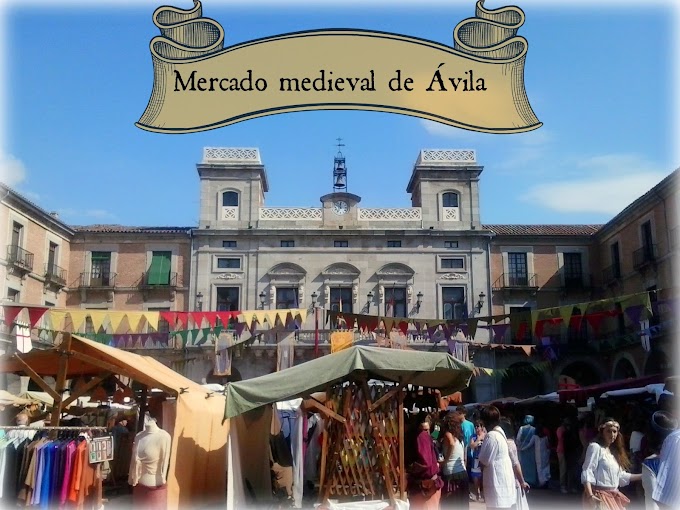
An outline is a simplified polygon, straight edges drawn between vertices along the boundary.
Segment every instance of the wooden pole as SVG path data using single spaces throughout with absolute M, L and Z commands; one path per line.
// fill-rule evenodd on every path
M 139 405 L 139 417 L 137 425 L 137 432 L 141 432 L 144 428 L 144 420 L 145 414 L 147 410 L 147 404 L 148 386 L 144 385 L 141 391 L 141 395 Z
M 107 378 L 111 375 L 110 372 L 105 372 L 104 374 L 98 377 L 94 378 L 87 383 L 76 391 L 73 391 L 67 399 L 62 402 L 62 408 L 66 408 L 70 404 L 76 400 L 87 392 L 91 389 L 97 386 Z
M 398 395 L 398 409 L 399 417 L 398 415 L 399 453 L 399 460 L 400 492 L 402 501 L 406 501 L 407 497 L 406 492 L 406 480 L 404 450 L 404 414 L 403 410 L 404 392 L 403 388 L 400 388 Z
M 323 504 L 324 488 L 326 468 L 328 445 L 328 427 L 330 424 L 330 420 L 324 419 L 322 437 L 322 445 L 321 458 L 320 473 L 319 496 L 319 503 Z M 330 398 L 330 391 L 327 391 L 327 395 L 326 400 L 328 402 Z

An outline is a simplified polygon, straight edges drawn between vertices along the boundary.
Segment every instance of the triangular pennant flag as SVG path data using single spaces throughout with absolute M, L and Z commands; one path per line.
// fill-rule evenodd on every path
M 98 333 L 102 327 L 107 316 L 107 310 L 89 310 L 89 314 L 95 333 Z
M 473 340 L 476 333 L 478 327 L 478 323 L 480 319 L 474 318 L 469 318 L 467 321 L 468 326 L 469 330 L 469 335 Z
M 117 333 L 120 328 L 120 325 L 126 315 L 125 312 L 109 311 L 107 314 L 111 327 L 112 333 Z
M 294 320 L 295 318 L 293 310 L 277 310 L 275 314 L 274 323 L 278 320 L 282 324 L 287 326 L 290 320 Z
M 56 311 L 52 309 L 48 313 L 49 318 L 52 330 L 57 331 L 61 331 L 63 330 L 66 312 L 60 311 Z
M 455 350 L 455 346 L 456 342 L 454 340 L 450 339 L 448 339 L 447 342 L 448 353 L 452 355 L 454 354 Z
M 48 309 L 40 307 L 28 307 L 29 320 L 31 327 L 35 327 L 35 326 Z
M 4 321 L 6 325 L 11 326 L 13 323 L 16 317 L 21 311 L 25 307 L 19 306 L 8 306 L 3 306 L 4 312 Z
M 537 320 L 535 324 L 534 330 L 535 334 L 536 337 L 541 338 L 543 335 L 544 323 L 545 325 L 546 320 Z
M 159 323 L 160 313 L 157 311 L 144 311 L 143 316 L 147 323 L 154 331 L 158 331 L 159 327 Z
M 438 325 L 430 326 L 428 325 L 427 329 L 427 333 L 430 340 L 432 341 L 434 338 L 435 333 L 437 330 L 439 326 Z
M 523 339 L 528 329 L 528 326 L 527 322 L 520 322 L 518 326 L 516 334 L 516 339 L 519 340 Z
M 399 330 L 400 330 L 403 335 L 406 335 L 408 330 L 409 325 L 408 321 L 400 321 L 398 325 Z
M 234 312 L 226 311 L 224 312 L 217 312 L 217 317 L 219 318 L 220 322 L 225 329 L 228 325 L 229 325 L 232 318 L 236 318 L 238 316 L 238 312 Z
M 184 328 L 188 328 L 189 326 L 189 312 L 177 312 L 176 317 L 176 325 L 179 329 Z
M 384 317 L 383 320 L 385 327 L 386 334 L 390 333 L 394 326 L 395 320 L 392 318 Z
M 140 323 L 144 315 L 143 312 L 126 312 L 127 317 L 129 326 L 129 333 L 137 333 L 140 327 Z
M 296 309 L 295 311 L 295 315 L 300 317 L 300 319 L 302 322 L 303 323 L 305 322 L 308 314 L 308 310 L 306 309 Z
M 246 323 L 242 322 L 236 322 L 234 326 L 236 333 L 237 336 L 240 337 L 242 335 L 243 331 L 246 326 Z
M 420 321 L 414 321 L 413 323 L 415 327 L 418 334 L 422 333 L 421 332 L 422 325 Z
M 202 327 L 204 315 L 204 312 L 200 311 L 194 311 L 188 313 L 189 317 L 193 321 L 195 330 L 196 329 L 200 329 Z
M 258 312 L 253 312 L 251 321 L 250 326 L 252 328 L 255 321 L 259 324 L 262 325 L 266 320 L 267 312 L 264 312 L 260 311 Z
M 559 308 L 559 314 L 562 319 L 564 325 L 570 324 L 571 315 L 572 315 L 574 307 L 573 305 L 566 305 L 568 306 L 563 306 Z
M 586 320 L 593 330 L 594 334 L 597 335 L 598 333 L 600 324 L 604 317 L 604 314 L 600 313 L 595 313 L 593 314 L 586 315 Z
M 68 314 L 69 314 L 72 324 L 73 332 L 79 331 L 90 311 L 86 310 L 69 310 Z
M 495 324 L 490 326 L 494 333 L 494 343 L 501 343 L 505 335 L 507 330 L 511 325 L 507 323 L 502 324 Z
M 218 312 L 204 312 L 203 315 L 206 320 L 207 320 L 209 325 L 213 328 L 216 326 L 216 322 L 218 318 Z
M 527 356 L 529 356 L 531 355 L 532 347 L 533 346 L 525 345 L 521 345 L 520 347 L 524 352 Z
M 213 334 L 216 336 L 214 337 L 219 337 L 224 328 L 220 325 L 218 325 L 213 328 L 212 327 Z
M 169 325 L 170 329 L 174 329 L 175 327 L 176 322 L 177 318 L 177 314 L 176 312 L 168 311 L 160 311 L 159 314 L 160 318 L 164 319 Z
M 639 324 L 644 306 L 645 305 L 639 304 L 637 305 L 632 305 L 625 309 L 625 312 L 632 324 Z
M 180 337 L 182 342 L 182 348 L 186 348 L 188 342 L 189 332 L 188 330 L 182 330 L 177 332 L 177 333 Z

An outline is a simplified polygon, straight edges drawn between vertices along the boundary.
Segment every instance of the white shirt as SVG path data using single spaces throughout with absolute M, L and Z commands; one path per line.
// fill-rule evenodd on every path
M 680 429 L 678 429 L 665 438 L 660 455 L 661 460 L 657 476 L 657 483 L 653 493 L 653 500 L 657 502 L 668 506 L 677 508 L 677 505 L 680 500 L 680 477 L 678 461 L 680 456 Z
M 602 446 L 596 442 L 591 442 L 587 449 L 582 469 L 581 480 L 582 485 L 589 481 L 590 484 L 609 489 L 626 486 L 630 481 L 631 474 L 622 469 L 608 448 Z
M 479 454 L 479 461 L 484 466 L 483 473 L 483 487 L 485 500 L 487 507 L 502 508 L 509 508 L 516 504 L 516 493 L 515 478 L 509 454 L 506 436 L 500 427 L 496 427 L 487 434 Z

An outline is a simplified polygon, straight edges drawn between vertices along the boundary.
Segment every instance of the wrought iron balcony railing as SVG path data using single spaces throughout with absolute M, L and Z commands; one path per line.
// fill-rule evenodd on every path
M 633 265 L 635 270 L 655 261 L 657 258 L 657 244 L 650 244 L 642 247 L 638 249 L 633 252 Z
M 519 290 L 532 289 L 537 287 L 537 274 L 523 273 L 503 273 L 494 283 L 492 287 L 494 290 L 507 289 L 515 289 Z
M 81 273 L 80 282 L 80 287 L 85 288 L 111 288 L 115 287 L 115 278 L 117 273 L 110 272 L 85 272 Z
M 563 280 L 561 285 L 562 289 L 566 291 L 575 290 L 581 290 L 588 289 L 592 287 L 592 277 L 589 273 L 575 272 L 566 272 L 566 270 L 563 274 Z
M 8 263 L 15 266 L 23 269 L 27 271 L 33 271 L 33 264 L 34 254 L 16 245 L 11 245 L 7 247 L 7 259 Z
M 141 286 L 145 288 L 173 288 L 178 286 L 178 272 L 171 272 L 163 274 L 148 271 L 143 273 Z
M 45 263 L 45 279 L 51 282 L 61 286 L 66 286 L 67 271 L 63 268 L 60 267 L 55 264 Z

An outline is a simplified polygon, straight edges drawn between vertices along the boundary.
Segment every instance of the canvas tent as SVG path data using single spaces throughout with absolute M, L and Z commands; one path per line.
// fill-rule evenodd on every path
M 354 373 L 361 372 L 369 378 L 393 382 L 405 382 L 412 385 L 439 389 L 446 395 L 467 387 L 472 374 L 473 365 L 457 360 L 447 353 L 437 352 L 424 352 L 363 346 L 354 346 L 347 349 L 277 372 L 256 378 L 228 384 L 225 414 L 225 418 L 232 418 L 253 409 L 269 404 L 301 397 L 305 398 L 318 391 L 323 391 Z
M 171 431 L 172 443 L 168 482 L 168 508 L 187 508 L 198 501 L 213 502 L 224 501 L 226 490 L 226 443 L 228 432 L 228 423 L 223 420 L 224 405 L 221 398 L 210 395 L 209 391 L 150 357 L 139 355 L 104 345 L 73 335 L 67 335 L 59 346 L 48 350 L 33 350 L 25 354 L 17 354 L 0 358 L 0 371 L 28 375 L 54 398 L 59 412 L 77 393 L 62 402 L 60 393 L 45 384 L 43 377 L 50 376 L 56 379 L 58 389 L 63 389 L 65 380 L 86 376 L 94 377 L 93 381 L 86 386 L 93 387 L 100 381 L 112 374 L 128 377 L 150 388 L 158 388 L 176 398 L 175 420 Z
M 268 445 L 268 438 L 256 430 L 268 431 L 268 421 L 261 416 L 272 410 L 270 404 L 303 397 L 328 419 L 323 428 L 320 468 L 320 499 L 327 503 L 331 497 L 344 498 L 361 496 L 366 500 L 380 499 L 386 493 L 393 505 L 406 498 L 406 482 L 404 460 L 404 395 L 409 385 L 438 389 L 447 394 L 466 388 L 472 375 L 472 366 L 441 352 L 422 352 L 363 346 L 353 347 L 274 373 L 253 379 L 232 383 L 226 389 L 225 417 L 232 419 L 232 433 L 243 428 L 244 434 L 230 434 L 229 460 L 241 457 L 243 472 L 229 473 L 230 492 L 228 507 L 236 508 L 247 500 L 232 500 L 232 495 L 243 493 L 246 480 L 249 489 L 256 485 L 265 489 L 267 478 L 257 466 L 257 459 L 268 458 L 264 450 Z M 321 390 L 328 396 L 323 403 L 316 397 Z M 233 450 L 247 450 L 248 462 L 243 462 L 244 455 Z M 395 384 L 369 384 L 370 380 L 391 382 Z M 247 445 L 240 445 L 241 437 L 248 441 Z M 243 484 L 236 484 L 234 478 L 243 479 Z M 265 480 L 263 484 L 256 483 L 256 478 Z

